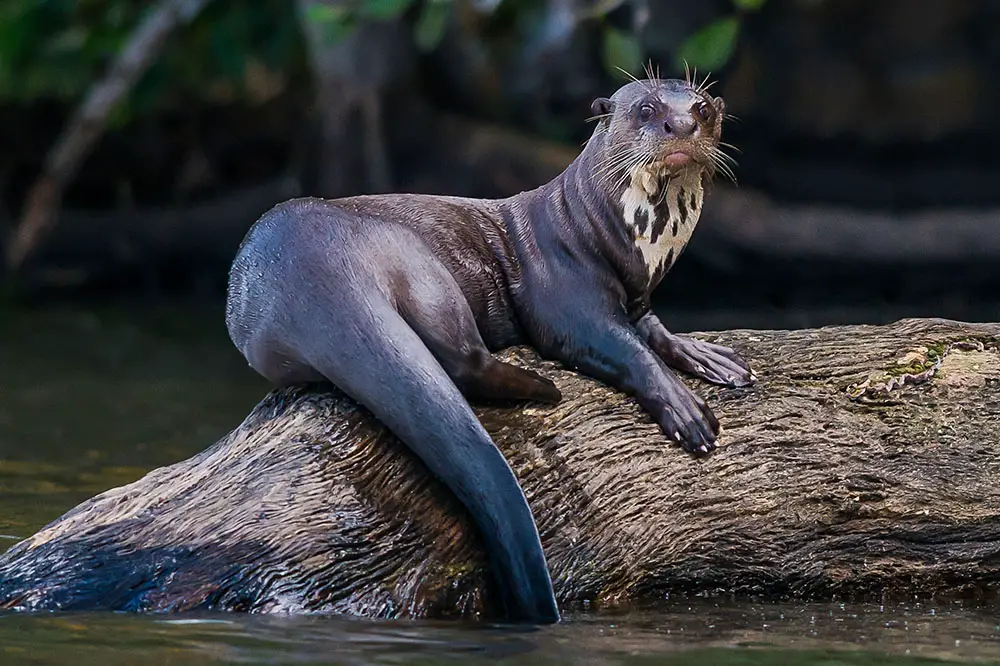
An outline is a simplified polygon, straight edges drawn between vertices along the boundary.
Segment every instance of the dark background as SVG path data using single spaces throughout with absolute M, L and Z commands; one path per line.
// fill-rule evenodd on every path
M 993 0 L 623 0 L 213 0 L 189 24 L 178 25 L 137 83 L 101 126 L 99 137 L 67 182 L 55 226 L 2 282 L 0 313 L 61 302 L 114 304 L 126 309 L 161 301 L 207 304 L 221 312 L 226 273 L 241 236 L 258 215 L 278 201 L 300 194 L 331 196 L 392 190 L 500 197 L 534 187 L 559 172 L 591 132 L 589 103 L 627 81 L 616 65 L 639 75 L 650 61 L 665 76 L 683 76 L 682 58 L 711 77 L 736 119 L 725 127 L 724 138 L 738 147 L 737 187 L 722 179 L 714 187 L 693 244 L 657 292 L 657 307 L 675 328 L 780 327 L 890 321 L 903 316 L 941 316 L 979 321 L 1000 319 L 1000 160 L 1000 2 Z M 0 236 L 7 247 L 26 211 L 26 199 L 75 109 L 143 20 L 161 3 L 117 0 L 1 0 L 0 13 Z

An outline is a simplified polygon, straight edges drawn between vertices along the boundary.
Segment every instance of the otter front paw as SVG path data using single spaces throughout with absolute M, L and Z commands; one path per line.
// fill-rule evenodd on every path
M 677 380 L 677 384 L 671 388 L 669 400 L 657 416 L 657 422 L 666 435 L 681 445 L 686 452 L 699 456 L 709 455 L 715 448 L 720 428 L 719 421 L 703 399 Z
M 707 382 L 732 388 L 748 386 L 756 380 L 756 375 L 746 361 L 734 349 L 711 343 L 670 334 L 668 347 L 662 357 L 666 363 L 677 370 L 688 373 Z

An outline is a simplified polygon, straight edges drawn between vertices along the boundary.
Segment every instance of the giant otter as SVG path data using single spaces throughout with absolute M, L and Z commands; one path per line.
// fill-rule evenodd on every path
M 496 201 L 409 193 L 332 199 L 298 198 L 274 206 L 253 225 L 242 242 L 231 269 L 226 314 L 229 334 L 252 368 L 278 386 L 328 380 L 365 407 L 407 444 L 467 507 L 483 537 L 511 621 L 555 622 L 559 615 L 538 533 L 529 506 L 508 464 L 472 411 L 467 400 L 533 400 L 556 404 L 562 395 L 552 382 L 531 371 L 497 360 L 490 353 L 519 343 L 635 397 L 665 433 L 695 455 L 714 450 L 719 423 L 705 402 L 684 385 L 671 368 L 723 385 L 742 386 L 754 381 L 750 367 L 731 349 L 670 334 L 650 309 L 650 293 L 681 254 L 701 213 L 704 187 L 719 166 L 724 102 L 691 81 L 650 79 L 625 84 L 610 97 L 593 101 L 596 126 L 581 154 L 557 177 L 535 189 Z

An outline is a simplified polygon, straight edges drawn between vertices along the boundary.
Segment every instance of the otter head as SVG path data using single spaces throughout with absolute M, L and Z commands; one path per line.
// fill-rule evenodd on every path
M 719 148 L 725 106 L 722 98 L 709 96 L 704 85 L 698 86 L 682 80 L 651 78 L 626 84 L 610 98 L 597 98 L 592 105 L 592 111 L 599 121 L 588 147 L 594 160 L 592 166 L 598 186 L 618 206 L 629 234 L 640 251 L 648 272 L 650 287 L 654 286 L 682 252 L 690 238 L 701 211 L 704 181 L 711 178 L 718 168 L 730 174 L 725 155 Z
M 629 83 L 616 91 L 612 97 L 594 99 L 591 108 L 599 122 L 594 134 L 605 133 L 603 145 L 605 162 L 603 172 L 617 177 L 604 180 L 606 185 L 628 185 L 630 180 L 642 180 L 644 185 L 654 186 L 666 179 L 683 175 L 713 175 L 723 155 L 719 149 L 725 105 L 722 97 L 711 97 L 703 87 L 675 79 L 648 79 Z

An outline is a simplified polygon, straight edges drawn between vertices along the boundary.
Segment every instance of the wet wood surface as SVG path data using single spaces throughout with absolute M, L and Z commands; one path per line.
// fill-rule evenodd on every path
M 849 326 L 789 331 L 738 330 L 694 335 L 735 347 L 751 361 L 760 379 L 753 388 L 723 389 L 689 380 L 715 410 L 723 425 L 719 451 L 705 460 L 692 459 L 666 438 L 630 398 L 517 347 L 499 356 L 537 370 L 555 381 L 565 397 L 560 405 L 478 406 L 477 412 L 518 475 L 538 523 L 560 603 L 610 605 L 691 593 L 825 599 L 992 595 L 1000 578 L 1000 325 L 918 319 L 885 326 Z M 325 386 L 272 391 L 233 432 L 201 453 L 88 500 L 0 557 L 0 607 L 177 610 L 197 608 L 267 611 L 323 610 L 371 617 L 494 616 L 497 601 L 480 544 L 464 511 L 407 450 L 361 409 Z

